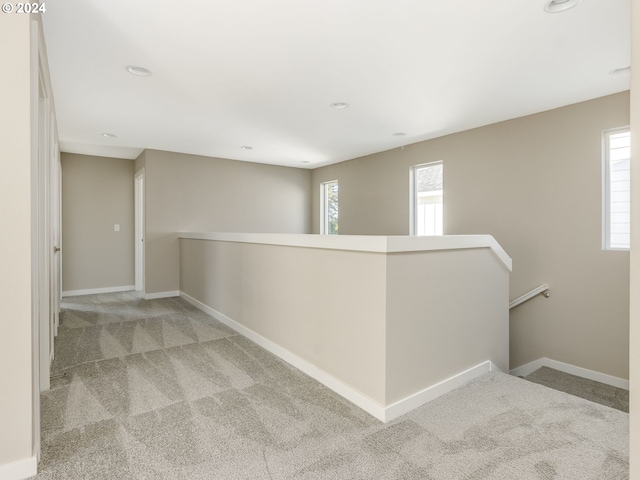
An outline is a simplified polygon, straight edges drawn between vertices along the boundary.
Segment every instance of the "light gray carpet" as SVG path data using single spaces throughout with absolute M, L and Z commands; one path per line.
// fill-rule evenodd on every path
M 542 367 L 526 376 L 525 379 L 567 393 L 578 396 L 585 399 L 629 413 L 629 391 L 624 389 L 612 386 L 566 373 L 547 367 Z
M 572 479 L 589 480 L 628 479 L 628 414 L 504 374 L 492 372 L 388 424 L 383 424 L 308 377 L 180 299 L 143 301 L 128 293 L 66 298 L 54 365 L 55 378 L 51 390 L 42 395 L 43 456 L 38 479 L 273 479 L 367 479 L 495 480 Z

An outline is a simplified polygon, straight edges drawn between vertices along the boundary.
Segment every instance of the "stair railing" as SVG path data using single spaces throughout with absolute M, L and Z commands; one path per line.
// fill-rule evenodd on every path
M 526 293 L 510 302 L 509 305 L 509 310 L 525 302 L 538 295 L 542 294 L 545 298 L 549 298 L 550 294 L 549 293 L 549 285 L 543 284 L 539 286 Z

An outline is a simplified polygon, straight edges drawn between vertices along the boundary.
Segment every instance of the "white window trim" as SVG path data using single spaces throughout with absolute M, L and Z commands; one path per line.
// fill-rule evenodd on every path
M 334 180 L 326 181 L 320 183 L 320 234 L 324 235 L 328 235 L 329 227 L 328 225 L 329 221 L 328 215 L 327 192 L 327 187 L 329 184 L 338 183 L 338 179 Z
M 609 136 L 613 134 L 626 132 L 630 132 L 630 126 L 617 128 L 603 131 L 602 149 L 603 147 L 602 158 L 602 177 L 603 181 L 602 188 L 602 249 L 609 251 L 629 251 L 629 248 L 610 247 L 610 220 L 609 215 L 610 193 L 610 162 L 609 155 L 610 151 L 609 140 Z
M 418 195 L 416 191 L 416 171 L 421 168 L 434 165 L 441 164 L 443 165 L 443 160 L 429 162 L 412 166 L 410 170 L 410 227 L 409 234 L 413 236 L 417 236 L 417 221 L 416 217 L 418 210 L 417 204 L 418 200 Z M 443 190 L 423 193 L 419 196 L 425 196 L 439 194 L 443 195 Z

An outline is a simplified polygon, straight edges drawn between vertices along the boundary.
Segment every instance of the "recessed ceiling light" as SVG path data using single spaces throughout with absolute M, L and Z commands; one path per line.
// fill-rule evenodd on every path
M 631 69 L 631 66 L 625 66 L 627 67 L 623 67 L 612 70 L 608 73 L 611 75 L 617 75 L 629 73 Z
M 545 11 L 549 13 L 557 13 L 565 11 L 576 6 L 582 0 L 550 0 L 544 7 Z
M 145 77 L 153 75 L 151 71 L 143 67 L 133 65 L 129 65 L 125 67 L 127 71 L 131 74 L 135 76 Z
M 107 133 L 106 132 L 101 134 L 103 137 L 110 138 L 117 138 L 117 134 Z
M 330 106 L 335 109 L 344 109 L 349 107 L 349 104 L 344 102 L 334 102 L 336 103 L 331 103 Z
M 392 136 L 397 137 L 405 136 L 407 134 L 403 132 L 395 132 L 397 133 L 393 133 Z
M 309 164 L 311 162 L 307 160 L 302 161 L 301 163 L 305 164 Z
M 251 150 L 254 148 L 250 146 L 246 146 L 246 145 L 244 146 L 239 147 L 244 150 Z

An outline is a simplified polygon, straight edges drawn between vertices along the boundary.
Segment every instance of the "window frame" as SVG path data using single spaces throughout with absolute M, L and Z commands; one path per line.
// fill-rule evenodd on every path
M 339 182 L 336 178 L 336 180 L 325 181 L 320 183 L 320 234 L 325 235 L 338 235 L 340 232 L 332 233 L 329 232 L 329 211 L 328 213 L 329 204 L 328 200 L 329 186 L 333 184 L 337 184 L 339 190 Z M 339 210 L 339 199 L 338 201 L 338 212 Z
M 610 148 L 610 136 L 622 133 L 630 133 L 630 126 L 626 126 L 603 131 L 603 135 L 602 146 L 603 150 L 602 155 L 602 177 L 603 181 L 602 190 L 602 249 L 606 251 L 630 251 L 630 245 L 626 247 L 617 247 L 611 246 L 611 222 L 610 213 L 611 193 Z
M 411 166 L 410 169 L 410 235 L 415 236 L 426 236 L 417 234 L 418 219 L 417 221 L 418 207 L 417 174 L 417 170 L 429 166 L 442 165 L 442 173 L 443 189 L 442 187 L 443 207 L 444 205 L 444 160 L 439 160 Z M 442 219 L 442 227 L 443 233 L 434 235 L 444 235 L 444 212 L 443 210 Z

